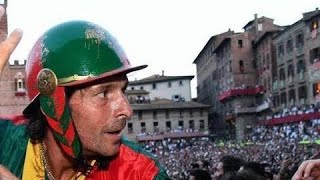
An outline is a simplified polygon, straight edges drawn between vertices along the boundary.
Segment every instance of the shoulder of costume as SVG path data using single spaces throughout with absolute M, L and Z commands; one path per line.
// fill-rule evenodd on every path
M 27 123 L 28 119 L 28 118 L 23 115 L 0 115 L 0 122 L 3 121 L 8 121 L 15 125 L 23 125 Z
M 124 154 L 123 155 L 130 159 L 128 156 L 132 156 L 131 160 L 135 159 L 135 162 L 139 164 L 140 161 L 143 165 L 149 164 L 149 167 L 143 167 L 146 173 L 150 175 L 148 179 L 155 179 L 159 180 L 170 179 L 167 174 L 164 167 L 159 162 L 155 157 L 155 156 L 150 153 L 144 149 L 138 144 L 134 142 L 129 140 L 124 136 L 123 135 L 121 139 L 122 141 L 122 147 L 127 147 L 121 149 L 126 149 L 126 153 Z
M 26 149 L 29 137 L 26 132 L 26 128 L 27 118 L 23 116 L 7 115 L 0 115 L 0 128 L 1 126 L 0 135 L 0 164 L 6 167 L 15 175 L 20 178 L 22 174 L 22 171 L 25 157 Z

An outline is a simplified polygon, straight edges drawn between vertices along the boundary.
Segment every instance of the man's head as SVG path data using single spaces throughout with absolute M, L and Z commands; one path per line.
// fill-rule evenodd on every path
M 229 172 L 237 172 L 243 164 L 243 160 L 239 158 L 232 156 L 226 155 L 221 158 L 217 166 L 217 170 L 214 175 L 217 179 L 221 179 L 221 177 Z
M 39 105 L 42 112 L 53 133 L 56 140 L 64 151 L 69 155 L 76 158 L 81 154 L 111 156 L 117 153 L 119 149 L 120 137 L 119 133 L 125 126 L 125 122 L 132 114 L 132 110 L 123 94 L 127 84 L 127 73 L 144 68 L 145 66 L 132 67 L 118 42 L 112 37 L 108 31 L 97 25 L 90 22 L 82 21 L 70 21 L 53 27 L 46 32 L 38 39 L 29 55 L 26 66 L 27 86 L 28 95 L 31 101 L 29 105 L 24 111 L 24 115 L 30 115 L 36 106 Z

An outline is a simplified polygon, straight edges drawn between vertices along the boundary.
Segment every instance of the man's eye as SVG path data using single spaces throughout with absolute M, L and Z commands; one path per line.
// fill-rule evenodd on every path
M 100 93 L 99 92 L 98 97 L 103 98 L 107 97 L 107 91 L 104 91 Z

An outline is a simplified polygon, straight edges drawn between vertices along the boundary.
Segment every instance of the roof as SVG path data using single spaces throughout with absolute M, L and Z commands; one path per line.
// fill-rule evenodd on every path
M 147 94 L 151 93 L 145 90 L 127 90 L 126 89 L 125 94 L 129 94 L 127 95 L 132 94 Z
M 228 37 L 226 38 L 217 46 L 213 52 L 216 53 L 223 45 L 227 43 L 227 41 L 232 40 L 230 39 L 232 38 Z
M 180 109 L 197 108 L 208 108 L 211 106 L 209 105 L 208 105 L 200 103 L 193 101 L 184 102 L 178 101 L 173 101 L 165 99 L 159 99 L 161 100 L 154 101 L 149 104 L 133 104 L 131 105 L 134 111 L 135 110 L 145 110 L 164 109 Z
M 306 21 L 310 20 L 311 19 L 316 16 L 320 15 L 320 12 L 318 8 L 316 8 L 316 10 L 304 13 L 303 14 L 303 20 Z
M 153 75 L 149 77 L 143 79 L 132 81 L 129 82 L 129 85 L 137 85 L 151 83 L 158 82 L 169 81 L 176 80 L 187 79 L 191 80 L 195 77 L 193 75 L 185 76 L 163 76 L 156 74 L 154 75 Z
M 203 48 L 197 56 L 193 62 L 195 64 L 198 59 L 200 56 L 204 51 L 207 47 L 213 43 L 214 43 L 215 40 L 220 36 L 229 36 L 235 33 L 233 32 L 235 31 L 231 31 L 229 28 L 229 30 L 223 33 L 215 35 L 211 37 Z M 217 41 L 219 41 L 218 39 Z
M 246 28 L 254 23 L 255 19 L 254 19 L 250 21 L 243 27 L 243 29 L 247 29 Z M 256 19 L 259 21 L 267 19 L 272 20 L 274 20 L 272 18 L 268 18 L 268 17 L 263 16 L 259 18 Z
M 267 31 L 265 32 L 254 41 L 253 47 L 257 46 L 261 41 L 269 35 L 274 35 L 272 34 L 282 31 L 280 30 L 274 30 L 270 31 Z

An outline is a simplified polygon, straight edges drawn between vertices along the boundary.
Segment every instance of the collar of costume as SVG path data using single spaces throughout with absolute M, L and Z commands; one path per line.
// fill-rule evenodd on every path
M 36 143 L 34 144 L 30 142 L 30 139 L 28 142 L 25 160 L 22 178 L 23 180 L 34 179 L 46 179 L 45 167 L 44 166 L 42 162 L 44 161 L 41 158 L 41 147 L 40 143 Z M 77 179 L 78 180 L 83 180 L 86 178 L 85 175 L 77 173 L 75 176 Z M 74 179 L 76 178 L 71 178 Z

